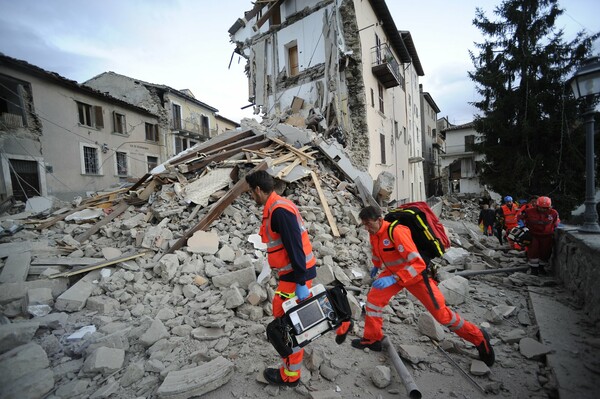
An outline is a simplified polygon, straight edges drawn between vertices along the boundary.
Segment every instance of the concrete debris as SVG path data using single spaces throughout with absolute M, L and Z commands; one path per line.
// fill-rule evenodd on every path
M 536 340 L 532 338 L 526 337 L 519 340 L 519 350 L 522 355 L 528 359 L 540 359 L 552 351 L 552 349 L 540 343 Z
M 212 139 L 162 165 L 162 171 L 126 190 L 103 194 L 80 201 L 78 213 L 72 207 L 43 221 L 33 221 L 0 243 L 0 258 L 4 259 L 0 279 L 0 382 L 3 397 L 42 397 L 52 390 L 51 398 L 82 397 L 90 398 L 131 397 L 186 398 L 222 389 L 222 396 L 257 397 L 280 394 L 280 387 L 261 387 L 257 394 L 244 394 L 254 378 L 268 364 L 275 364 L 279 358 L 265 338 L 265 327 L 273 316 L 271 303 L 278 281 L 265 263 L 265 246 L 257 234 L 263 211 L 247 194 L 232 189 L 254 165 L 268 159 L 269 172 L 279 175 L 283 194 L 297 204 L 311 237 L 318 267 L 314 284 L 344 284 L 355 322 L 347 342 L 364 331 L 363 313 L 371 264 L 367 233 L 359 227 L 358 212 L 364 205 L 386 200 L 392 177 L 382 173 L 375 184 L 369 175 L 354 167 L 340 145 L 317 138 L 311 130 L 276 123 L 276 129 L 259 125 Z M 522 254 L 512 254 L 492 237 L 477 236 L 476 226 L 462 224 L 478 216 L 478 205 L 472 199 L 447 196 L 436 200 L 453 245 L 443 258 L 433 259 L 447 304 L 476 325 L 486 318 L 500 368 L 521 373 L 513 347 L 517 342 L 522 355 L 537 361 L 548 351 L 527 341 L 536 334 L 535 317 L 527 311 L 527 301 L 505 287 L 541 284 L 537 278 L 525 273 L 480 276 L 470 279 L 454 275 L 455 271 L 513 267 L 525 264 Z M 377 387 L 397 396 L 397 380 L 374 353 L 339 349 L 330 332 L 306 347 L 299 396 L 317 398 L 366 397 Z M 398 352 L 420 372 L 457 376 L 452 367 L 431 348 L 430 337 L 459 356 L 474 356 L 475 350 L 444 330 L 411 294 L 402 291 L 384 308 L 385 334 L 403 339 Z M 486 379 L 490 368 L 474 360 L 470 373 Z M 100 264 L 100 268 L 65 278 L 52 276 Z M 99 225 L 118 203 L 123 213 L 106 223 Z M 139 254 L 136 258 L 110 265 L 101 265 L 125 254 Z M 505 380 L 503 389 L 514 397 L 524 396 L 509 384 Z M 219 157 L 224 147 L 237 148 L 228 159 Z M 309 175 L 317 171 L 323 198 Z M 327 202 L 336 226 L 328 221 L 322 200 Z M 508 323 L 516 313 L 521 330 Z M 368 370 L 361 365 L 368 357 L 374 362 Z M 242 153 L 243 143 L 259 144 Z M 271 135 L 285 144 L 274 144 Z

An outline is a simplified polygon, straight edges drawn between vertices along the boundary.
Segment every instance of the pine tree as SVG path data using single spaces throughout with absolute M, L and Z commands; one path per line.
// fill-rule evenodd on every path
M 469 53 L 476 70 L 468 74 L 476 84 L 481 100 L 472 104 L 482 112 L 475 117 L 475 128 L 483 137 L 475 149 L 486 156 L 481 165 L 481 181 L 494 191 L 517 198 L 527 198 L 531 195 L 545 195 L 553 198 L 553 205 L 566 216 L 575 205 L 582 202 L 585 195 L 585 140 L 579 110 L 567 82 L 575 70 L 590 53 L 591 45 L 599 34 L 587 35 L 583 30 L 570 42 L 564 42 L 563 31 L 554 27 L 556 19 L 565 11 L 559 8 L 557 0 L 504 0 L 493 12 L 499 19 L 492 22 L 479 7 L 472 23 L 484 34 L 484 43 L 475 43 L 480 54 Z

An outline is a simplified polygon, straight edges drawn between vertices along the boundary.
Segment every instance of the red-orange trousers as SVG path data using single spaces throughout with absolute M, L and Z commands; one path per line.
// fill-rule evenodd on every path
M 405 288 L 419 300 L 438 322 L 462 338 L 476 345 L 480 344 L 484 339 L 482 332 L 478 327 L 462 318 L 458 313 L 451 310 L 446 306 L 444 297 L 437 286 L 437 284 L 433 279 L 429 279 L 430 288 L 438 306 L 436 307 L 428 290 L 422 275 L 419 275 L 406 283 L 399 282 L 383 289 L 371 288 L 367 296 L 365 326 L 363 338 L 366 340 L 381 340 L 383 337 L 383 310 L 387 305 L 392 297 Z M 389 271 L 385 270 L 381 273 L 380 277 L 392 274 Z
M 294 353 L 285 358 L 282 359 L 283 365 L 280 369 L 280 374 L 283 380 L 290 382 L 300 379 L 301 369 L 304 351 L 302 348 L 293 348 Z M 273 313 L 273 317 L 284 317 L 283 302 L 288 299 L 276 294 L 273 299 L 272 303 Z M 279 283 L 276 292 L 281 292 L 287 294 L 295 293 L 296 285 L 294 282 L 279 281 Z M 312 280 L 306 281 L 306 286 L 310 289 L 312 285 Z

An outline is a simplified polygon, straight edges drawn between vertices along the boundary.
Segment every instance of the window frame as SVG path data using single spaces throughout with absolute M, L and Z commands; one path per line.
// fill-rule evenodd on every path
M 116 111 L 113 111 L 113 133 L 123 135 L 128 135 L 126 121 L 126 115 L 120 113 Z M 120 127 L 122 131 L 120 131 L 116 128 Z
M 159 165 L 159 157 L 155 155 L 146 155 L 146 160 L 147 168 L 148 172 L 151 172 L 155 167 Z M 156 161 L 153 165 L 150 161 L 150 158 L 156 159 Z
M 475 135 L 468 135 L 464 136 L 464 144 L 465 152 L 470 152 L 474 151 L 475 139 Z
M 179 130 L 183 129 L 183 121 L 182 106 L 176 102 L 172 102 L 172 128 L 175 130 Z
M 103 110 L 101 106 L 92 105 L 82 101 L 75 100 L 77 108 L 78 124 L 83 127 L 92 128 L 100 130 L 100 129 L 104 128 L 103 114 Z
M 130 176 L 129 165 L 129 156 L 128 152 L 122 151 L 115 151 L 115 175 L 119 177 L 128 177 Z M 120 154 L 124 156 L 125 158 L 125 173 L 119 173 L 119 163 L 120 165 L 119 156 Z
M 9 128 L 20 127 L 27 127 L 28 125 L 27 110 L 30 109 L 30 105 L 25 104 L 26 99 L 25 94 L 31 94 L 31 87 L 29 83 L 15 78 L 11 76 L 5 75 L 0 73 L 0 102 L 7 104 L 4 113 L 0 107 L 0 121 Z M 16 119 L 11 117 L 3 117 L 2 114 L 20 117 L 20 126 L 16 126 Z M 19 114 L 12 113 L 15 111 L 19 112 Z
M 285 45 L 286 53 L 285 51 L 286 57 L 286 63 L 288 76 L 291 77 L 296 76 L 300 74 L 299 53 L 298 45 L 296 40 L 294 40 Z M 294 62 L 293 57 L 296 57 Z
M 148 123 L 150 122 L 145 122 L 145 141 L 157 144 L 160 142 L 159 131 L 158 124 Z M 149 139 L 148 130 L 149 126 L 150 127 L 152 131 L 150 132 L 152 136 L 156 140 L 152 139 Z
M 82 175 L 93 176 L 103 176 L 102 164 L 100 154 L 101 150 L 100 146 L 94 144 L 86 143 L 80 143 L 80 151 L 81 173 Z M 93 149 L 95 152 L 96 172 L 88 172 L 87 168 L 86 159 L 86 148 Z

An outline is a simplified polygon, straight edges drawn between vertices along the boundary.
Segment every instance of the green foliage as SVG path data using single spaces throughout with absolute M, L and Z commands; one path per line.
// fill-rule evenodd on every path
M 485 155 L 480 180 L 495 192 L 517 198 L 527 198 L 531 195 L 546 195 L 551 197 L 556 208 L 566 217 L 576 204 L 582 203 L 585 195 L 585 141 L 580 109 L 572 94 L 567 82 L 589 54 L 592 43 L 600 34 L 588 35 L 582 30 L 573 41 L 565 42 L 562 31 L 554 27 L 557 17 L 563 13 L 556 0 L 505 0 L 493 11 L 499 20 L 491 21 L 478 7 L 473 23 L 484 35 L 484 42 L 475 44 L 480 53 L 469 52 L 475 68 L 469 75 L 476 85 L 482 100 L 472 103 L 480 112 L 474 120 L 476 130 L 483 135 L 475 150 Z

